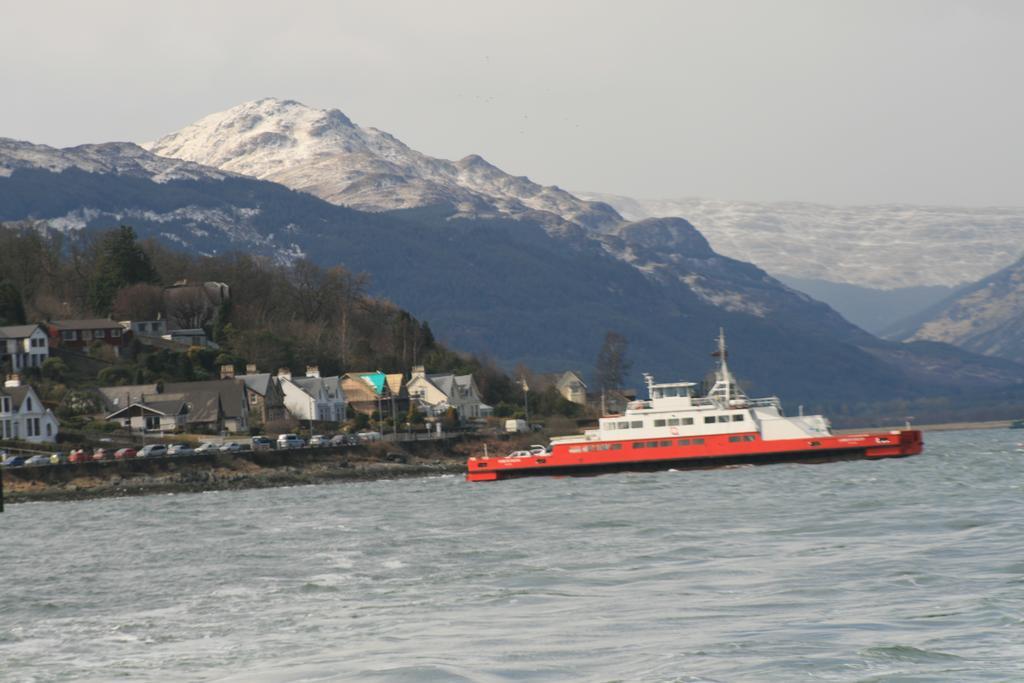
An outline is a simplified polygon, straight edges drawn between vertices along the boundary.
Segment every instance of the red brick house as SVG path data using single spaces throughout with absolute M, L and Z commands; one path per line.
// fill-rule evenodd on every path
M 50 321 L 47 325 L 51 347 L 74 349 L 83 349 L 98 341 L 119 348 L 126 346 L 131 338 L 131 332 L 124 329 L 119 322 L 108 319 L 86 319 L 78 320 Z

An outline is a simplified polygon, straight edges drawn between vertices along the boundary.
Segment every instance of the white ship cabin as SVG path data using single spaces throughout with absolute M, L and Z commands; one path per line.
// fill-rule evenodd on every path
M 649 399 L 630 402 L 623 415 L 611 415 L 600 418 L 598 429 L 588 430 L 581 436 L 556 438 L 551 443 L 578 443 L 651 439 L 695 438 L 698 446 L 704 436 L 729 434 L 731 440 L 771 440 L 827 436 L 831 434 L 829 421 L 820 415 L 785 417 L 778 397 L 751 399 L 739 388 L 727 365 L 724 340 L 722 335 L 719 340 L 719 367 L 716 373 L 716 382 L 706 396 L 696 396 L 696 384 L 691 382 L 655 384 L 651 375 L 645 375 Z

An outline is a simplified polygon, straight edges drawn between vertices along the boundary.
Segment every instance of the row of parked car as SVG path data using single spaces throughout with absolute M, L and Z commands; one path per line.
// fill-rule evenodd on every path
M 139 449 L 129 447 L 114 449 L 101 447 L 91 451 L 84 449 L 75 449 L 66 454 L 58 452 L 48 455 L 41 454 L 28 457 L 17 455 L 5 456 L 0 450 L 0 464 L 6 467 L 32 466 L 71 463 L 82 463 L 96 461 L 175 456 L 188 456 L 210 452 L 232 452 L 270 450 L 276 448 L 282 450 L 306 447 L 306 442 L 296 434 L 280 434 L 275 441 L 265 436 L 253 436 L 249 445 L 237 442 L 227 442 L 220 444 L 205 442 L 195 447 L 187 443 L 164 444 L 160 443 L 149 444 Z M 310 438 L 309 447 L 333 447 L 357 445 L 382 439 L 380 432 L 363 432 L 358 434 L 314 435 Z

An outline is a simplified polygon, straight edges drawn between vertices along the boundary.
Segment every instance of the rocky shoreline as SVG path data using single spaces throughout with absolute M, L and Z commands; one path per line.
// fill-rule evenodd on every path
M 150 460 L 113 461 L 73 465 L 10 469 L 4 471 L 5 502 L 9 504 L 43 501 L 71 501 L 97 498 L 228 490 L 236 490 L 401 478 L 464 474 L 467 453 L 479 447 L 479 443 L 448 443 L 444 448 L 436 444 L 404 444 L 401 449 L 382 447 L 357 447 L 339 450 L 218 454 L 207 457 L 166 458 Z

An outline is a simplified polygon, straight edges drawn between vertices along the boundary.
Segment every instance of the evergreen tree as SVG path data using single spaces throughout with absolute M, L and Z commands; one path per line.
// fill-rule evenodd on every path
M 17 288 L 11 282 L 0 282 L 0 325 L 20 325 L 26 323 L 26 317 L 21 295 Z
M 158 275 L 147 254 L 138 244 L 134 230 L 129 226 L 122 225 L 119 229 L 107 233 L 102 239 L 98 247 L 98 255 L 95 266 L 89 285 L 89 303 L 95 314 L 109 313 L 114 298 L 119 290 L 126 286 L 138 283 L 155 283 L 159 281 Z

